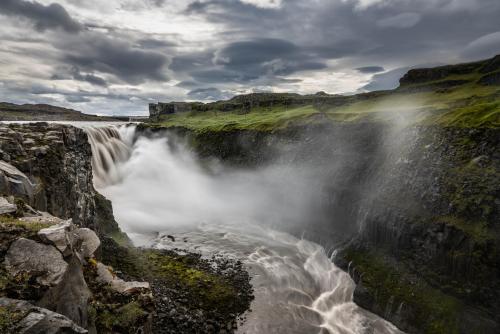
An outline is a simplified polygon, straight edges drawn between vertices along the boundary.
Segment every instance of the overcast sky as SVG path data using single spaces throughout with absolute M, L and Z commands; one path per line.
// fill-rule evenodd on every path
M 500 52 L 500 0 L 152 0 L 0 0 L 0 101 L 19 103 L 46 103 L 70 107 L 89 113 L 124 115 L 146 114 L 148 102 L 179 100 L 215 100 L 256 91 L 312 93 L 319 91 L 331 93 L 349 93 L 395 87 L 400 76 L 413 66 L 444 64 L 491 57 Z

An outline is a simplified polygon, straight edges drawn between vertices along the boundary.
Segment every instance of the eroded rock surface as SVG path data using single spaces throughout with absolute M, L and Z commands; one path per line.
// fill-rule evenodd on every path
M 62 315 L 43 308 L 37 307 L 26 301 L 0 297 L 0 307 L 4 316 L 12 319 L 11 326 L 7 329 L 10 333 L 29 334 L 84 334 L 89 332 L 72 321 Z
M 41 284 L 47 286 L 53 286 L 59 283 L 67 269 L 68 265 L 64 260 L 60 252 L 53 246 L 42 244 L 32 240 L 23 238 L 19 238 L 11 245 L 5 257 L 5 266 L 10 275 L 15 276 L 22 273 L 26 273 L 31 276 L 36 276 L 36 281 Z

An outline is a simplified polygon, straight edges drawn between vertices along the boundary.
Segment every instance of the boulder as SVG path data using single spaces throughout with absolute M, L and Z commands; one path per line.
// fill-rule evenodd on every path
M 9 203 L 6 198 L 2 197 L 0 197 L 0 215 L 10 213 L 16 212 L 17 210 L 17 206 L 14 204 Z
M 37 334 L 41 333 L 48 334 L 84 334 L 89 332 L 66 317 L 62 315 L 43 308 L 37 307 L 26 301 L 11 299 L 2 297 L 0 300 L 0 308 L 2 308 L 7 316 L 12 315 L 14 316 L 13 322 L 8 329 L 10 333 L 29 334 Z
M 75 230 L 75 234 L 77 238 L 81 241 L 81 245 L 79 251 L 81 255 L 85 258 L 89 258 L 93 256 L 95 251 L 99 248 L 100 244 L 100 240 L 94 231 L 88 228 L 80 228 Z
M 49 244 L 53 245 L 65 256 L 71 255 L 75 239 L 73 232 L 74 226 L 71 219 L 58 224 L 42 229 L 38 232 L 38 235 L 43 242 Z
M 35 190 L 35 186 L 34 186 L 26 175 L 10 164 L 0 160 L 0 194 L 4 194 L 13 195 L 24 199 L 29 202 L 31 202 L 33 198 Z
M 55 247 L 39 243 L 29 239 L 21 238 L 12 243 L 5 257 L 4 266 L 13 277 L 23 272 L 36 277 L 36 281 L 42 285 L 49 286 L 58 285 L 67 269 L 68 265 L 64 260 L 61 253 Z

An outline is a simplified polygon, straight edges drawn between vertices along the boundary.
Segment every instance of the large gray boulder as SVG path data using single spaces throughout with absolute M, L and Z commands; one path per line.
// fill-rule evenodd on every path
M 80 249 L 78 250 L 84 258 L 89 258 L 93 256 L 95 252 L 100 246 L 100 240 L 97 235 L 94 231 L 88 228 L 80 228 L 75 230 L 76 237 L 81 243 Z
M 11 328 L 8 328 L 9 333 L 30 334 L 84 334 L 89 332 L 66 317 L 62 315 L 43 308 L 37 307 L 26 301 L 11 299 L 2 297 L 0 300 L 0 307 L 4 308 L 7 312 L 7 317 L 9 314 L 15 314 L 16 316 L 20 314 L 25 315 L 20 319 L 13 323 Z M 5 321 L 9 319 L 1 319 Z
M 0 194 L 13 195 L 24 199 L 29 202 L 32 202 L 35 190 L 35 185 L 33 185 L 27 176 L 16 168 L 10 164 L 0 160 Z
M 47 286 L 53 286 L 59 283 L 67 269 L 68 265 L 64 260 L 62 255 L 57 249 L 52 246 L 39 243 L 29 239 L 19 238 L 11 245 L 5 257 L 4 265 L 8 272 L 13 276 L 17 275 L 24 272 L 31 276 L 35 276 L 38 283 Z
M 38 232 L 38 235 L 43 242 L 49 244 L 53 245 L 65 256 L 71 255 L 73 247 L 75 243 L 75 237 L 73 232 L 75 227 L 72 223 L 71 219 L 58 224 L 42 229 Z

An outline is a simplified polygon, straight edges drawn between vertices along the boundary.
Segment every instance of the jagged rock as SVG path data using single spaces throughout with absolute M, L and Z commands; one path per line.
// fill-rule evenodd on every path
M 4 194 L 13 195 L 17 197 L 20 197 L 28 201 L 31 201 L 34 195 L 35 186 L 34 186 L 26 175 L 10 164 L 0 160 L 0 193 Z
M 100 244 L 100 240 L 97 236 L 95 232 L 88 228 L 80 228 L 74 231 L 77 238 L 81 240 L 80 252 L 84 258 L 88 258 L 92 257 L 95 251 L 99 248 Z
M 9 329 L 11 333 L 28 334 L 84 334 L 89 332 L 66 317 L 62 315 L 43 308 L 37 307 L 25 301 L 6 298 L 2 297 L 0 300 L 0 307 L 4 308 L 10 312 L 23 315 L 22 319 L 14 324 L 12 328 Z
M 40 302 L 39 305 L 57 312 L 67 317 L 80 326 L 87 328 L 88 324 L 88 316 L 87 312 L 88 300 L 91 296 L 91 293 L 83 276 L 82 265 L 79 259 L 74 255 L 69 261 L 69 265 L 61 281 L 58 285 L 51 288 L 44 296 Z
M 9 203 L 6 198 L 2 197 L 0 197 L 0 215 L 9 213 L 16 212 L 17 210 L 17 206 L 14 204 Z
M 29 239 L 21 238 L 13 242 L 6 254 L 4 264 L 8 272 L 13 276 L 25 272 L 32 276 L 36 276 L 37 283 L 47 286 L 52 286 L 57 284 L 61 281 L 63 276 L 67 269 L 68 265 L 64 260 L 60 252 L 52 246 L 39 243 Z
M 72 253 L 72 249 L 75 242 L 73 233 L 72 232 L 75 228 L 72 223 L 71 219 L 47 228 L 41 229 L 38 233 L 38 235 L 43 242 L 54 245 L 64 256 L 68 256 Z
M 148 282 L 144 282 L 130 281 L 128 282 L 114 276 L 109 267 L 99 262 L 97 264 L 97 275 L 98 273 L 97 281 L 103 283 L 110 284 L 111 288 L 119 293 L 128 294 L 139 292 L 142 290 L 149 290 L 150 286 Z

